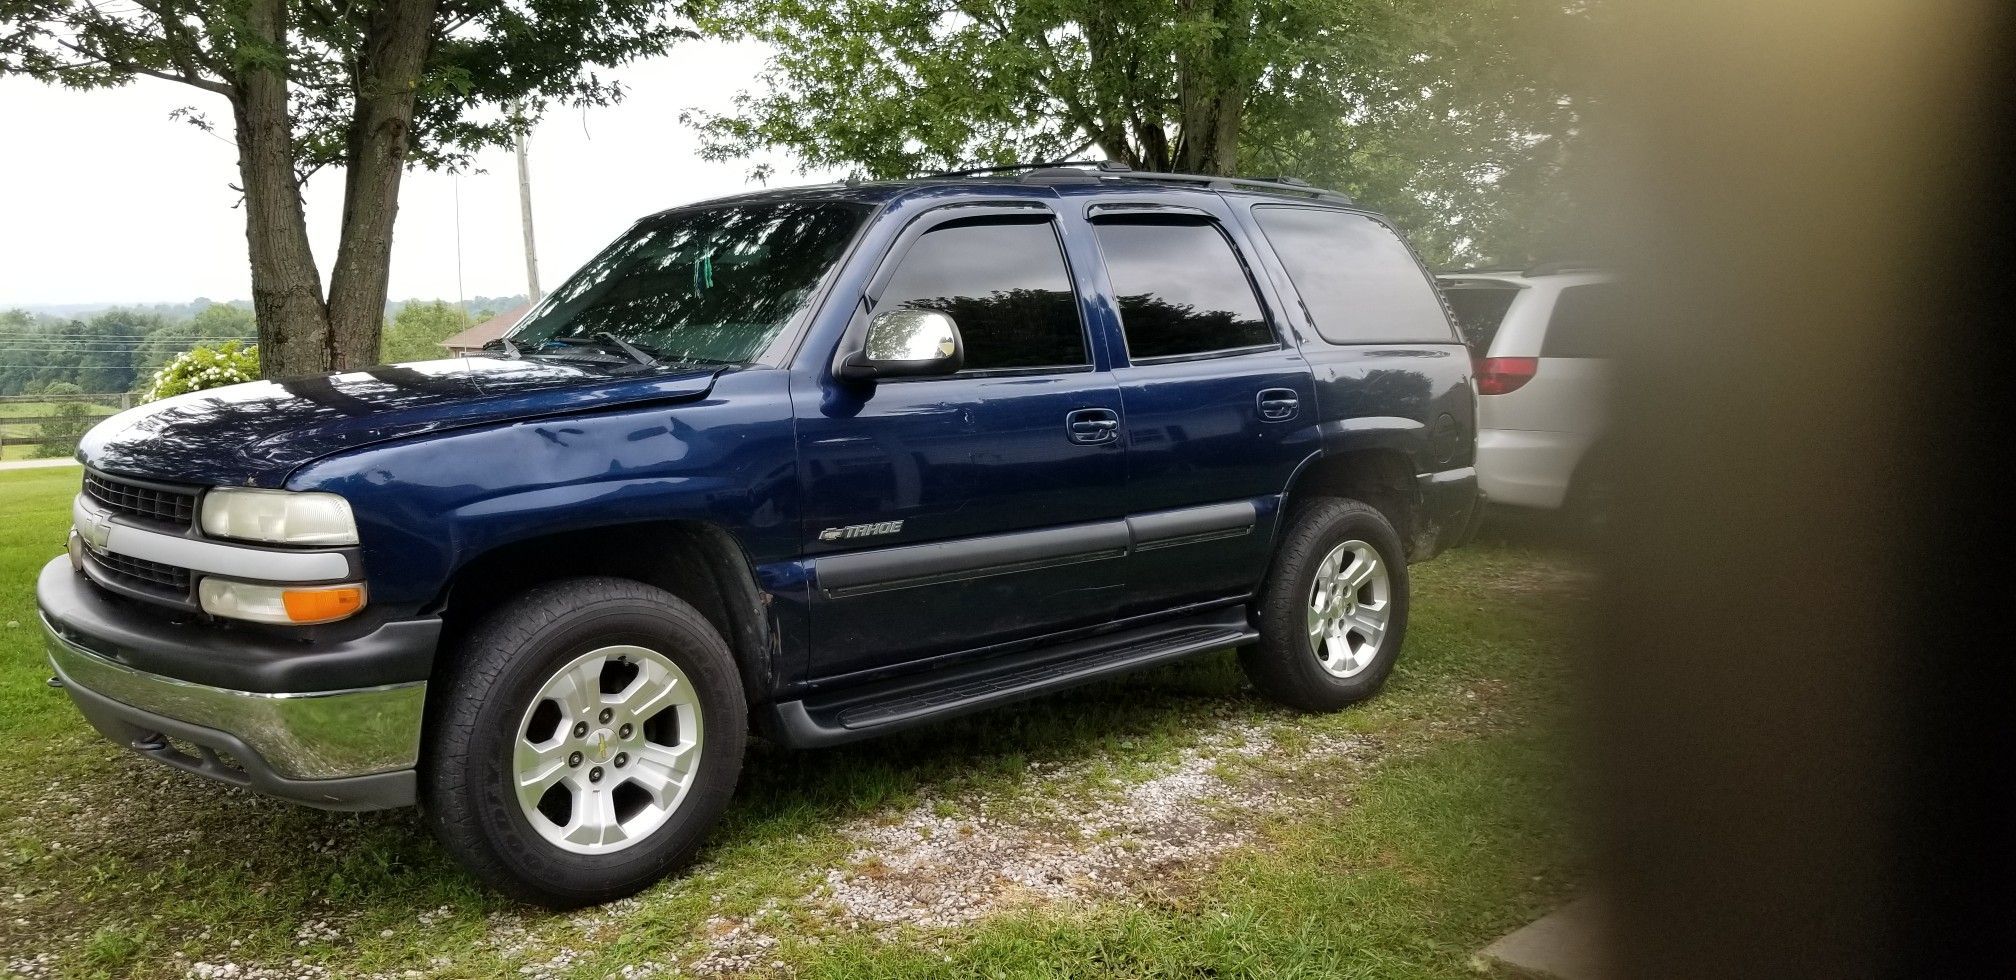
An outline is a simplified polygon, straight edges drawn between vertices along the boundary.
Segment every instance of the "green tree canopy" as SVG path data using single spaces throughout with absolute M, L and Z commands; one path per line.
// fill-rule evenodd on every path
M 1519 246 L 1531 231 L 1504 227 L 1505 197 L 1548 193 L 1579 118 L 1552 54 L 1586 16 L 1555 0 L 838 0 L 700 0 L 692 5 L 704 34 L 766 41 L 778 50 L 754 91 L 741 93 L 730 113 L 687 112 L 703 136 L 703 154 L 725 160 L 772 148 L 790 151 L 805 168 L 847 167 L 867 177 L 890 178 L 985 164 L 1098 156 L 1146 169 L 1218 174 L 1295 175 L 1341 188 L 1402 220 L 1436 262 Z
M 0 74 L 21 74 L 70 88 L 118 87 L 142 76 L 184 85 L 218 108 L 226 108 L 237 146 L 263 369 L 285 375 L 365 365 L 377 360 L 398 191 L 405 166 L 458 167 L 483 146 L 505 142 L 546 104 L 595 105 L 619 99 L 622 89 L 594 69 L 662 51 L 684 32 L 666 21 L 661 0 L 136 0 L 118 4 L 84 0 L 0 0 Z M 300 187 L 309 174 L 334 164 L 346 172 L 339 242 L 326 293 L 308 242 Z M 181 113 L 202 128 L 213 128 L 205 105 Z
M 249 309 L 223 304 L 211 304 L 202 308 L 189 319 L 174 321 L 150 333 L 137 347 L 134 365 L 143 383 L 156 370 L 176 356 L 204 343 L 236 340 L 246 344 L 254 343 L 257 333 L 255 317 Z
M 429 303 L 409 302 L 402 306 L 392 323 L 385 331 L 381 359 L 384 363 L 396 363 L 443 358 L 448 355 L 439 342 L 471 326 L 473 322 L 469 316 L 453 305 L 438 300 Z

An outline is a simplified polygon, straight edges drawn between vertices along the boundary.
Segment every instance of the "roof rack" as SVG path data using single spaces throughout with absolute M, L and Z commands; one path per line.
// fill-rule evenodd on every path
M 1042 162 L 1023 162 L 979 167 L 928 174 L 925 177 L 961 177 L 988 175 L 1053 168 L 1093 167 L 1102 171 L 1125 172 L 1130 169 L 1127 165 L 1116 161 L 1083 159 Z
M 1215 190 L 1259 189 L 1351 204 L 1351 199 L 1341 192 L 1317 187 L 1302 179 L 1286 176 L 1261 178 L 1138 171 L 1121 162 L 1109 160 L 1068 160 L 1062 161 L 1006 164 L 939 173 L 927 175 L 933 177 L 964 177 L 1022 172 L 1022 181 L 1034 183 L 1095 182 L 1103 176 L 1152 181 L 1201 184 Z
M 1438 270 L 1434 274 L 1439 276 L 1473 274 L 1525 274 L 1528 268 L 1523 265 L 1504 264 L 1498 265 L 1475 266 Z
M 1470 274 L 1515 274 L 1533 278 L 1577 272 L 1607 270 L 1610 266 L 1598 262 L 1582 260 L 1551 260 L 1531 265 L 1509 264 L 1471 267 L 1439 271 L 1435 274 L 1443 276 Z
M 1544 262 L 1536 265 L 1526 271 L 1527 275 L 1533 277 L 1561 274 L 1582 271 L 1597 271 L 1609 268 L 1604 264 L 1592 261 L 1563 259 Z

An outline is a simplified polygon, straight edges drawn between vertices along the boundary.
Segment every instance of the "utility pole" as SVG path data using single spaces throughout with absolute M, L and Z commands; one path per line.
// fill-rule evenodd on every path
M 458 296 L 458 310 L 466 316 L 469 312 L 467 305 L 463 274 L 464 269 L 463 254 L 462 215 L 460 206 L 459 187 L 459 174 L 453 177 L 456 248 L 456 265 Z
M 528 126 L 521 122 L 514 141 L 519 183 L 519 188 L 528 289 L 528 299 L 531 304 L 537 304 L 542 297 L 538 273 L 535 244 L 531 193 L 527 163 L 526 139 Z

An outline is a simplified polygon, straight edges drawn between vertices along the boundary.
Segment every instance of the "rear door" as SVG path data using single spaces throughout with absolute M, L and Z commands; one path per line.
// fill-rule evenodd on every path
M 1326 454 L 1367 453 L 1412 469 L 1417 506 L 1406 509 L 1416 519 L 1404 529 L 1411 555 L 1434 547 L 1468 519 L 1476 497 L 1475 454 L 1476 412 L 1469 353 L 1459 339 L 1428 272 L 1395 229 L 1374 215 L 1347 208 L 1265 201 L 1248 209 L 1255 230 L 1272 246 L 1262 257 L 1283 294 L 1293 297 L 1301 349 L 1313 370 Z
M 1239 228 L 1206 210 L 1162 205 L 1149 210 L 1124 206 L 1091 210 L 1089 218 L 1114 306 L 1124 359 L 1114 370 L 1126 411 L 1129 520 L 1133 548 L 1128 577 L 1127 613 L 1149 612 L 1247 594 L 1263 572 L 1280 497 L 1300 462 L 1316 450 L 1314 396 L 1308 365 L 1285 337 L 1277 311 L 1264 299 Z
M 809 554 L 814 570 L 812 675 L 817 678 L 896 668 L 1105 620 L 1120 596 L 1126 543 L 1120 394 L 1098 348 L 1090 340 L 1055 218 L 1047 206 L 948 206 L 921 216 L 901 234 L 873 278 L 848 336 L 857 337 L 875 311 L 911 307 L 943 311 L 956 321 L 966 350 L 966 368 L 953 376 L 843 383 L 823 371 L 817 392 L 796 404 Z

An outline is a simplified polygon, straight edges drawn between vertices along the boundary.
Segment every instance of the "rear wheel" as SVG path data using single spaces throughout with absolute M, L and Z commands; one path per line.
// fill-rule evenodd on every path
M 1241 664 L 1258 689 L 1273 699 L 1304 710 L 1331 711 L 1376 694 L 1390 672 L 1404 640 L 1408 608 L 1408 576 L 1399 536 L 1379 510 L 1354 500 L 1331 498 L 1311 502 L 1294 513 L 1259 602 L 1261 640 L 1241 650 Z
M 1610 527 L 1616 496 L 1612 456 L 1600 450 L 1589 454 L 1575 471 L 1564 499 L 1562 515 L 1570 532 L 1585 543 L 1599 539 Z
M 643 888 L 690 858 L 725 807 L 738 777 L 746 734 L 746 708 L 731 653 L 714 628 L 691 606 L 659 589 L 622 579 L 584 578 L 543 585 L 508 603 L 472 632 L 441 686 L 423 773 L 425 804 L 438 837 L 478 878 L 521 899 L 558 908 L 611 900 Z

